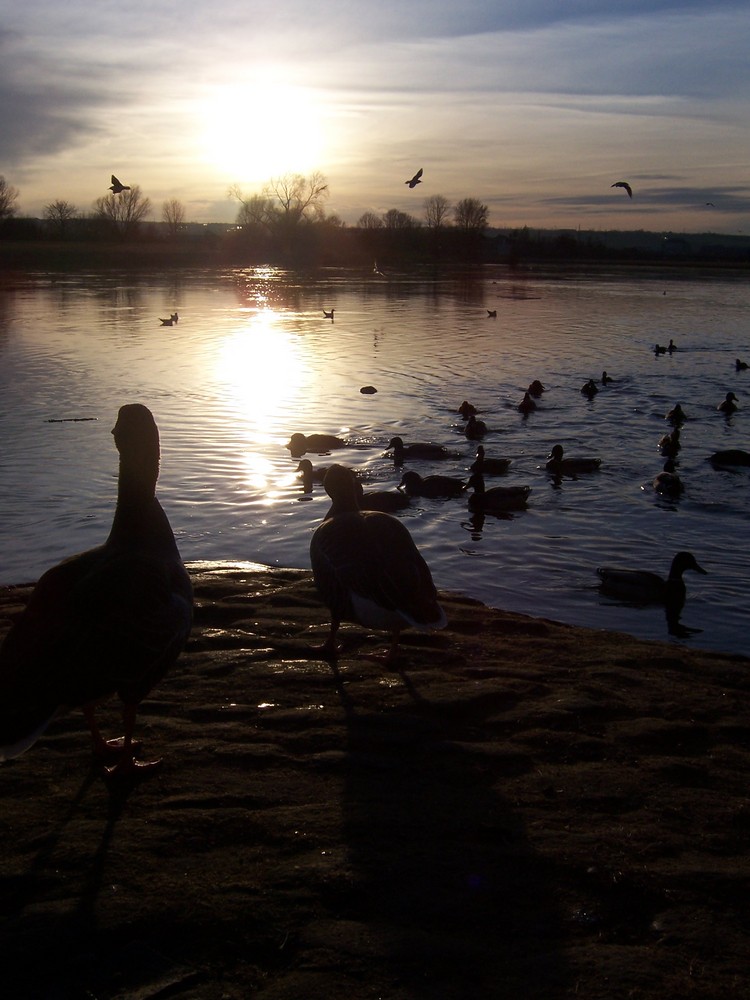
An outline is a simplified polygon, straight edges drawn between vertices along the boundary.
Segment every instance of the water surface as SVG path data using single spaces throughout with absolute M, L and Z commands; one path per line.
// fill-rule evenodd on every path
M 669 637 L 660 609 L 623 607 L 599 596 L 595 566 L 614 563 L 666 572 L 676 550 L 689 548 L 710 575 L 687 575 L 688 599 L 681 621 L 698 632 L 683 640 L 694 646 L 745 653 L 750 612 L 746 570 L 749 470 L 716 472 L 705 459 L 716 448 L 750 448 L 750 372 L 735 372 L 735 358 L 749 356 L 747 280 L 621 271 L 552 273 L 487 269 L 475 277 L 439 278 L 333 272 L 299 275 L 256 268 L 247 270 L 177 272 L 148 278 L 116 273 L 26 274 L 0 289 L 0 583 L 31 581 L 58 559 L 104 540 L 112 518 L 118 460 L 110 434 L 119 404 L 141 400 L 153 410 L 163 439 L 160 493 L 186 560 L 225 559 L 307 568 L 309 537 L 329 506 L 321 487 L 306 497 L 286 444 L 294 431 L 339 433 L 351 446 L 328 457 L 309 456 L 316 465 L 342 460 L 364 472 L 367 489 L 395 487 L 401 475 L 384 452 L 391 437 L 440 442 L 462 455 L 441 469 L 424 462 L 412 466 L 424 475 L 438 470 L 466 477 L 475 451 L 455 410 L 464 398 L 474 402 L 490 429 L 484 442 L 487 453 L 513 459 L 504 483 L 532 486 L 528 510 L 505 518 L 470 519 L 465 501 L 413 501 L 403 517 L 432 568 L 437 584 L 509 610 L 661 639 Z M 667 430 L 664 414 L 679 400 L 687 413 L 678 465 L 687 490 L 678 502 L 661 499 L 647 486 L 663 465 L 656 443 Z M 551 447 L 560 441 L 568 454 L 601 456 L 601 472 L 556 483 L 542 469 Z M 536 377 L 547 389 L 536 412 L 525 419 L 516 409 L 525 388 Z M 579 392 L 583 383 L 606 369 L 615 380 L 590 401 Z M 727 421 L 715 409 L 729 389 L 739 397 L 740 411 Z M 652 346 L 674 338 L 678 351 L 655 357 Z M 175 327 L 159 325 L 175 309 L 181 318 Z M 378 388 L 374 396 L 359 393 L 364 384 Z M 334 323 L 322 315 L 334 307 Z

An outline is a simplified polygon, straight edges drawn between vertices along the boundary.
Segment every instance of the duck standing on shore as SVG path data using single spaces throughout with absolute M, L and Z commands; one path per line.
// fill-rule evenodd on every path
M 191 582 L 180 557 L 170 524 L 155 494 L 159 468 L 159 433 L 151 412 L 141 404 L 121 406 L 113 432 L 120 459 L 117 504 L 109 537 L 102 545 L 66 559 L 40 577 L 25 610 L 10 630 L 0 651 L 0 760 L 16 757 L 32 746 L 56 716 L 81 706 L 91 731 L 94 754 L 114 760 L 111 775 L 129 775 L 160 763 L 137 761 L 133 737 L 137 708 L 179 656 L 191 631 L 193 600 Z M 105 742 L 94 719 L 95 705 L 117 693 L 123 705 L 124 738 Z
M 404 524 L 391 514 L 360 510 L 355 479 L 349 469 L 333 464 L 326 475 L 323 485 L 332 500 L 332 507 L 311 538 L 310 555 L 315 583 L 331 614 L 330 632 L 321 649 L 324 655 L 334 658 L 338 656 L 337 633 L 342 621 L 355 622 L 365 627 L 387 631 L 391 634 L 391 646 L 383 661 L 388 665 L 397 657 L 401 630 L 411 627 L 423 630 L 441 629 L 446 625 L 446 616 L 437 599 L 437 592 L 429 569 Z

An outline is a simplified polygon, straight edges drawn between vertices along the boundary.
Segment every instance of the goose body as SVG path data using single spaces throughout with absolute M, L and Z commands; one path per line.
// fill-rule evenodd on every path
M 328 515 L 311 536 L 310 555 L 314 579 L 321 597 L 331 612 L 330 632 L 323 649 L 327 655 L 337 655 L 336 636 L 341 621 L 349 621 L 391 633 L 392 641 L 386 661 L 390 662 L 397 654 L 400 631 L 409 627 L 425 630 L 443 628 L 447 621 L 428 567 L 418 550 L 408 530 L 400 520 L 386 513 L 360 510 L 355 481 L 349 469 L 334 464 L 326 475 L 324 486 L 333 502 Z
M 562 445 L 558 444 L 552 448 L 546 464 L 547 471 L 557 476 L 573 476 L 578 474 L 594 472 L 600 468 L 601 458 L 564 458 L 564 450 Z
M 511 463 L 511 459 L 496 457 L 486 457 L 484 446 L 480 445 L 477 448 L 476 457 L 470 468 L 472 472 L 489 475 L 506 473 Z
M 469 498 L 468 506 L 470 511 L 483 513 L 502 512 L 525 509 L 531 488 L 527 486 L 493 487 L 488 490 L 485 487 L 483 476 L 476 472 L 471 475 L 466 489 L 474 489 L 473 493 Z
M 401 437 L 397 436 L 391 439 L 388 445 L 388 450 L 392 450 L 394 461 L 399 465 L 407 458 L 415 459 L 442 460 L 460 457 L 442 446 L 431 443 L 417 442 L 405 445 Z
M 668 605 L 680 609 L 685 602 L 686 590 L 682 575 L 687 569 L 705 575 L 707 571 L 700 567 L 692 554 L 684 551 L 675 555 L 667 578 L 649 571 L 626 569 L 611 567 L 601 567 L 596 570 L 601 582 L 600 587 L 601 593 L 635 603 Z
M 302 433 L 293 433 L 286 447 L 290 450 L 292 457 L 301 458 L 306 452 L 324 454 L 332 450 L 346 447 L 346 442 L 335 435 L 316 433 L 306 435 Z
M 465 485 L 464 481 L 455 477 L 440 475 L 431 475 L 424 478 L 414 471 L 410 471 L 404 473 L 398 487 L 409 497 L 443 498 L 456 497 L 463 493 Z
M 121 407 L 113 433 L 120 456 L 118 499 L 110 535 L 103 545 L 71 557 L 46 572 L 37 583 L 25 611 L 11 629 L 0 651 L 0 760 L 16 756 L 28 749 L 57 715 L 82 706 L 90 726 L 95 751 L 104 754 L 114 746 L 103 741 L 94 721 L 94 704 L 117 693 L 123 704 L 124 740 L 115 742 L 120 759 L 113 771 L 120 773 L 149 765 L 135 761 L 132 739 L 137 707 L 175 661 L 187 641 L 192 622 L 193 592 L 168 520 L 155 495 L 159 461 L 159 433 L 150 411 L 138 403 Z
M 729 449 L 715 452 L 710 456 L 709 461 L 716 466 L 750 466 L 750 452 L 739 449 Z

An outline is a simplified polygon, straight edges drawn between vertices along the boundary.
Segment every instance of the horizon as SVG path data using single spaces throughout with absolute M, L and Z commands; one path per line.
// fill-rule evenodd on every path
M 741 0 L 719 0 L 708 9 L 696 0 L 629 0 L 626 4 L 578 0 L 566 10 L 548 0 L 470 1 L 460 7 L 418 0 L 406 7 L 388 0 L 374 8 L 355 0 L 344 9 L 330 3 L 312 23 L 307 5 L 291 0 L 275 7 L 221 0 L 209 10 L 129 0 L 114 3 L 58 5 L 40 1 L 8 12 L 0 39 L 3 57 L 0 73 L 0 172 L 19 192 L 17 215 L 40 218 L 45 204 L 63 198 L 85 213 L 108 191 L 110 174 L 142 189 L 157 222 L 165 200 L 178 199 L 191 223 L 234 223 L 240 205 L 227 194 L 235 184 L 249 197 L 280 174 L 322 172 L 331 192 L 324 208 L 352 227 L 366 211 L 380 215 L 393 207 L 422 219 L 425 198 L 440 194 L 453 203 L 470 196 L 488 205 L 490 228 L 695 232 L 740 235 L 750 231 L 750 184 L 747 180 L 750 12 Z M 420 166 L 423 183 L 411 190 L 405 183 Z M 613 183 L 630 183 L 633 197 Z

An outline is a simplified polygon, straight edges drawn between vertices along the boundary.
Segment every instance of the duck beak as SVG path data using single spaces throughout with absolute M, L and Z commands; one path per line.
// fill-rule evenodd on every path
M 699 565 L 698 565 L 696 561 L 694 568 L 696 571 L 703 575 L 708 575 L 708 571 L 703 568 Z

